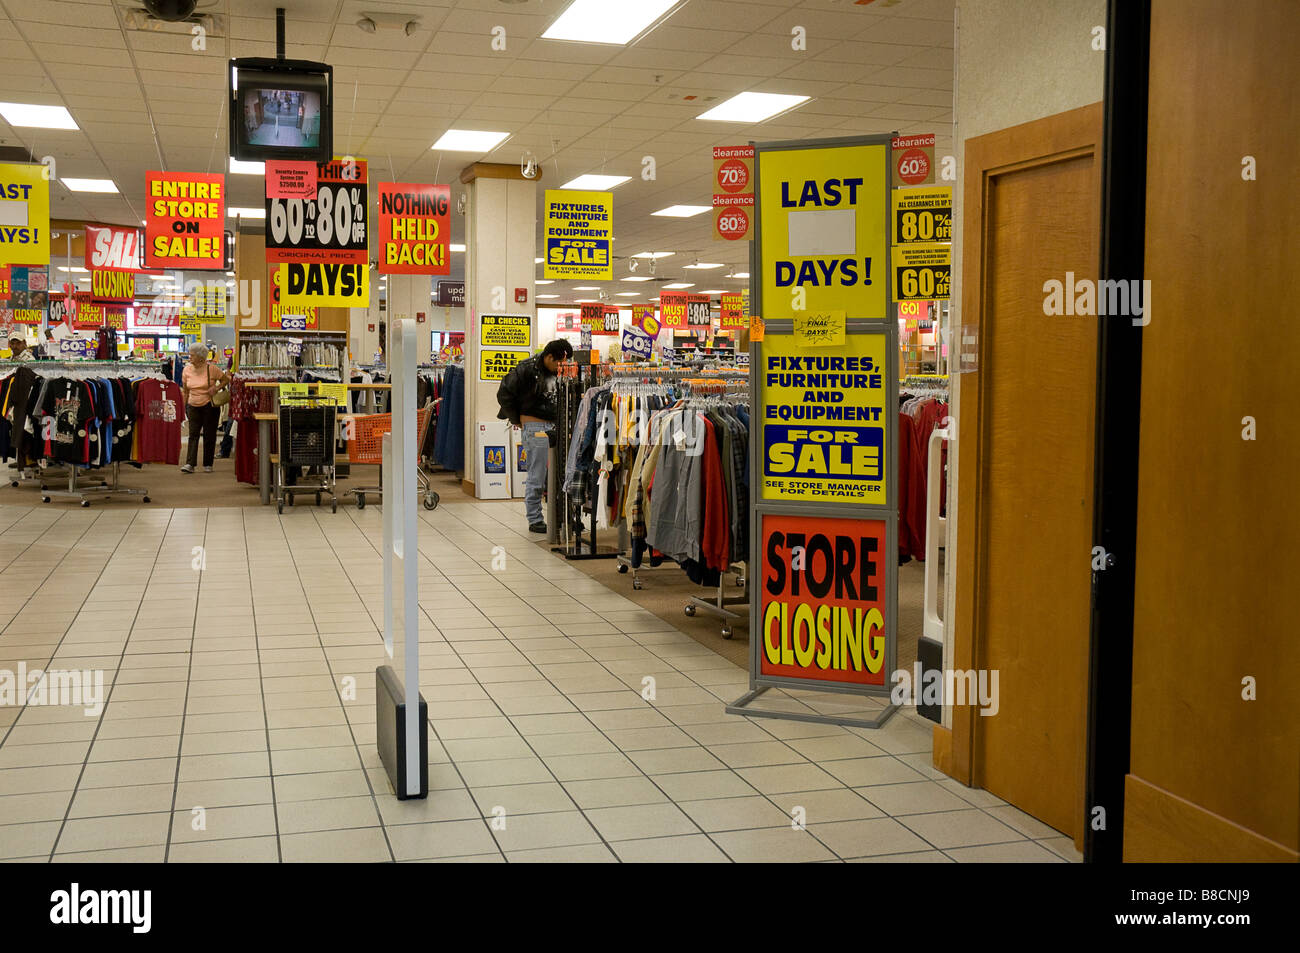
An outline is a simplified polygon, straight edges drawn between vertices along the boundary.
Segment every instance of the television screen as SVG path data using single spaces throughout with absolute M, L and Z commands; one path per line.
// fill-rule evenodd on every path
M 325 162 L 332 158 L 332 116 L 331 93 L 332 69 L 326 64 L 285 61 L 283 65 L 274 60 L 231 60 L 230 77 L 230 154 L 236 159 L 248 161 L 279 159 Z

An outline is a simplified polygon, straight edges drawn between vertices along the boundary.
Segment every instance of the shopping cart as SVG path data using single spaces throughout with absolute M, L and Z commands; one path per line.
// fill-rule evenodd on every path
M 276 497 L 277 512 L 282 513 L 286 501 L 292 506 L 297 494 L 314 494 L 316 505 L 320 506 L 323 494 L 329 493 L 332 512 L 337 512 L 337 498 L 335 494 L 335 449 L 337 408 L 331 403 L 317 406 L 303 405 L 281 405 L 279 409 L 279 457 L 277 462 Z M 286 484 L 286 470 L 293 466 L 316 471 L 302 474 L 310 482 L 291 485 Z
M 391 413 L 366 415 L 355 415 L 350 418 L 351 425 L 348 429 L 348 460 L 354 464 L 382 464 L 382 437 L 392 431 Z M 417 411 L 417 447 L 423 446 L 430 425 L 433 419 L 433 409 L 439 401 L 435 399 Z M 423 497 L 423 505 L 428 510 L 434 510 L 440 501 L 439 494 L 432 490 L 428 477 L 417 464 L 416 474 Z M 368 496 L 382 499 L 382 469 L 380 485 L 350 488 L 344 494 L 355 494 L 357 509 L 365 509 Z

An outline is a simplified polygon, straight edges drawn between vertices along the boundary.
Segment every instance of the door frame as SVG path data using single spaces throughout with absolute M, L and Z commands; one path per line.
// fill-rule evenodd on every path
M 958 482 L 958 512 L 964 514 L 957 541 L 953 654 L 952 669 L 974 670 L 982 645 L 979 621 L 983 606 L 984 575 L 981 560 L 981 543 L 987 530 L 977 501 L 985 496 L 988 434 L 984 412 L 988 377 L 982 374 L 987 340 L 984 302 L 988 279 L 983 253 L 987 243 L 986 218 L 991 184 L 998 176 L 1093 155 L 1094 195 L 1101 196 L 1103 105 L 1099 102 L 967 140 L 965 147 L 964 180 L 963 283 L 961 306 L 963 337 L 973 332 L 978 336 L 976 369 L 962 376 L 958 442 L 963 454 Z M 973 706 L 952 707 L 951 748 L 943 754 L 952 776 L 966 785 L 972 784 L 979 719 Z M 1100 201 L 1092 221 L 1083 226 L 1091 235 L 1099 234 Z M 1080 792 L 1081 804 L 1087 785 L 1086 776 Z
M 1122 863 L 1125 781 L 1130 766 L 1132 681 L 1143 328 L 1122 317 L 1099 319 L 1093 541 L 1114 559 L 1107 569 L 1093 572 L 1088 698 L 1086 798 L 1089 820 L 1084 829 L 1084 862 Z M 1099 279 L 1133 279 L 1144 277 L 1148 89 L 1151 0 L 1109 0 L 1107 9 Z M 1096 829 L 1095 808 L 1104 809 L 1104 826 Z

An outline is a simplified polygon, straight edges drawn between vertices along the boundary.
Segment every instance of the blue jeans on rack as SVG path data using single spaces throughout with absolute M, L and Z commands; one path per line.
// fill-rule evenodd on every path
M 554 423 L 527 422 L 522 425 L 523 440 L 527 456 L 527 474 L 525 486 L 525 505 L 526 515 L 530 526 L 545 522 L 545 515 L 542 506 L 542 494 L 546 489 L 550 446 L 549 433 L 554 430 Z

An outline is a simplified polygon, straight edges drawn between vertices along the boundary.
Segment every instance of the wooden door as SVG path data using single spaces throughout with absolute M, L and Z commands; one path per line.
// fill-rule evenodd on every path
M 1300 666 L 1300 515 L 1296 500 L 1300 459 L 1300 427 L 1293 405 L 1300 358 L 1300 332 L 1293 314 L 1298 297 L 1295 155 L 1300 149 L 1300 127 L 1295 120 L 1300 67 L 1293 44 L 1300 31 L 1300 5 L 1251 0 L 1226 5 L 1208 0 L 1154 0 L 1151 10 L 1145 266 L 1154 302 L 1143 339 L 1130 770 L 1125 787 L 1124 857 L 1126 861 L 1291 861 L 1300 860 L 1300 702 L 1293 682 Z
M 978 338 L 978 370 L 963 376 L 959 442 L 963 456 L 959 474 L 958 607 L 954 643 L 954 668 L 998 671 L 999 712 L 986 718 L 970 707 L 953 709 L 953 773 L 994 793 L 1082 844 L 1088 669 L 1097 316 L 1045 314 L 1046 283 L 1055 279 L 1068 297 L 1070 280 L 1095 279 L 1098 261 L 1102 112 L 1100 103 L 970 140 L 966 145 L 962 332 Z

